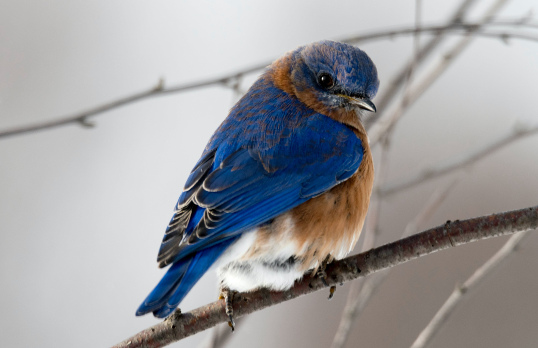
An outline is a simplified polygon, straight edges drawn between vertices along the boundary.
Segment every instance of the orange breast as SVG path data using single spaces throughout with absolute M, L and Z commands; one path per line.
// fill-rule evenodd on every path
M 352 251 L 359 238 L 367 212 L 374 179 L 373 163 L 369 147 L 365 145 L 365 153 L 358 171 L 348 180 L 336 186 L 329 191 L 300 205 L 291 211 L 293 218 L 294 226 L 293 237 L 302 252 L 298 256 L 304 260 L 305 270 L 320 265 L 326 258 L 333 259 L 340 259 Z

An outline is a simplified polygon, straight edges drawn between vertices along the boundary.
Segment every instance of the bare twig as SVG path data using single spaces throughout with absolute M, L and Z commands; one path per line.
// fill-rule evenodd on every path
M 436 190 L 430 197 L 424 206 L 420 211 L 406 226 L 404 232 L 401 237 L 403 238 L 418 232 L 419 228 L 427 222 L 439 208 L 444 201 L 448 198 L 448 196 L 452 189 L 456 184 L 458 180 L 454 180 L 448 185 L 443 189 Z
M 403 84 L 406 79 L 407 72 L 411 70 L 412 66 L 423 62 L 443 40 L 447 31 L 445 30 L 435 32 L 434 38 L 432 38 L 417 52 L 415 52 L 413 59 L 404 66 L 396 75 L 389 84 L 384 94 L 380 96 L 376 102 L 379 110 L 384 110 L 386 107 L 397 94 L 398 90 Z M 464 0 L 458 7 L 448 21 L 448 25 L 453 25 L 458 23 L 462 23 L 463 18 L 469 9 L 477 0 Z M 369 129 L 373 120 L 374 119 L 368 119 L 366 126 Z M 415 25 L 414 29 L 418 29 Z
M 448 222 L 443 225 L 409 237 L 333 263 L 329 264 L 327 268 L 327 285 L 320 280 L 307 277 L 297 282 L 291 289 L 281 292 L 275 292 L 264 289 L 250 293 L 239 293 L 234 299 L 234 314 L 237 318 L 262 309 L 321 289 L 339 283 L 365 276 L 383 269 L 392 267 L 431 253 L 452 247 L 483 239 L 538 228 L 538 206 L 460 221 Z M 177 311 L 166 320 L 141 332 L 114 347 L 160 347 L 207 329 L 228 320 L 224 310 L 224 302 L 220 300 L 183 314 Z
M 239 88 L 235 81 L 239 81 L 243 75 L 257 71 L 265 67 L 263 66 L 256 66 L 218 78 L 199 81 L 191 83 L 178 85 L 166 88 L 162 78 L 156 86 L 144 91 L 136 93 L 72 115 L 58 118 L 54 120 L 47 121 L 27 126 L 23 126 L 0 131 L 0 138 L 42 130 L 70 124 L 80 124 L 93 127 L 93 124 L 88 123 L 88 118 L 132 103 L 151 98 L 210 86 L 220 84 L 238 92 Z
M 432 25 L 424 25 L 419 28 L 411 27 L 404 27 L 392 29 L 386 31 L 354 36 L 340 40 L 338 41 L 354 44 L 388 38 L 394 38 L 400 36 L 416 35 L 416 33 L 435 34 L 441 33 L 447 35 L 467 35 L 471 32 L 476 32 L 476 36 L 495 37 L 501 36 L 504 33 L 508 34 L 517 32 L 513 31 L 500 30 L 492 31 L 485 31 L 485 28 L 489 29 L 493 27 L 504 26 L 524 29 L 538 29 L 538 23 L 534 22 L 522 22 L 521 19 L 515 19 L 513 20 L 499 20 L 486 23 L 474 22 L 456 22 L 443 25 L 436 24 Z M 521 35 L 520 39 L 535 41 L 536 36 Z M 401 87 L 401 83 L 405 82 L 405 75 L 403 80 L 397 88 Z M 381 98 L 378 104 L 382 105 Z M 395 83 L 396 79 L 392 82 Z
M 492 17 L 508 0 L 496 0 L 487 10 L 473 28 L 467 31 L 467 36 L 458 41 L 448 52 L 444 54 L 442 59 L 417 83 L 418 86 L 408 90 L 404 97 L 405 102 L 400 105 L 384 120 L 375 124 L 369 134 L 371 145 L 373 145 L 387 132 L 391 129 L 404 113 L 406 109 L 418 99 L 431 85 L 447 69 L 472 41 L 474 35 L 478 33 L 483 26 L 492 21 Z
M 385 187 L 381 187 L 379 195 L 386 197 L 425 182 L 467 166 L 480 160 L 517 140 L 533 135 L 538 134 L 538 126 L 530 127 L 519 124 L 515 126 L 513 131 L 492 143 L 474 151 L 450 160 L 445 163 L 436 166 L 425 170 L 406 179 L 404 179 L 397 183 L 389 184 Z
M 390 268 L 374 274 L 370 277 L 366 278 L 362 283 L 362 287 L 356 287 L 352 285 L 348 297 L 340 323 L 331 346 L 331 348 L 339 348 L 344 347 L 354 322 L 358 318 L 377 289 L 384 281 L 390 272 Z M 418 227 L 425 223 L 431 217 L 448 195 L 455 182 L 454 182 L 442 190 L 435 191 L 426 204 L 413 220 L 408 223 L 402 235 L 402 238 L 418 231 Z
M 239 79 L 244 75 L 257 72 L 271 63 L 265 62 L 246 69 L 220 77 L 196 82 L 167 87 L 161 81 L 157 86 L 104 104 L 81 112 L 34 124 L 16 127 L 0 131 L 0 138 L 23 134 L 73 124 L 89 125 L 88 118 L 132 103 L 155 97 L 162 96 L 215 85 L 222 85 L 234 89 L 234 83 L 229 83 Z M 456 34 L 460 35 L 475 30 L 475 35 L 505 40 L 516 39 L 538 41 L 538 36 L 529 34 L 506 31 L 501 31 L 492 33 L 476 31 L 478 23 L 465 23 L 451 23 L 447 25 L 438 25 L 424 26 L 420 28 L 405 28 L 386 30 L 340 40 L 345 42 L 356 43 L 370 41 L 402 35 L 410 35 L 420 32 L 427 32 L 436 33 L 443 32 L 450 33 L 455 30 L 460 30 Z M 502 25 L 533 28 L 537 25 L 525 21 L 522 25 L 522 19 L 511 21 L 492 22 L 485 25 L 493 25 L 497 23 L 505 23 Z
M 449 297 L 432 319 L 419 335 L 410 348 L 423 348 L 427 346 L 442 326 L 446 322 L 467 293 L 474 288 L 490 274 L 498 266 L 510 255 L 515 251 L 522 240 L 531 233 L 529 231 L 513 235 L 495 255 L 474 272 L 472 276 L 465 281 L 462 286 L 457 286 Z
M 212 331 L 206 340 L 199 345 L 199 348 L 219 348 L 224 347 L 227 342 L 235 332 L 230 330 L 229 324 L 225 324 L 214 327 Z M 241 323 L 244 321 L 245 317 L 235 320 L 235 322 L 237 327 L 241 327 Z
M 337 348 L 344 347 L 346 343 L 352 328 L 352 324 L 356 321 L 377 289 L 383 282 L 390 271 L 386 269 L 374 274 L 366 280 L 358 291 L 351 292 L 349 297 L 350 303 L 346 303 L 338 329 L 331 346 L 331 348 Z

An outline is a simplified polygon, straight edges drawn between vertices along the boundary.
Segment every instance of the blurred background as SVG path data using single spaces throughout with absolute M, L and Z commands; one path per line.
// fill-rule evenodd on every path
M 157 269 L 156 257 L 162 236 L 184 183 L 209 138 L 239 96 L 225 86 L 215 86 L 148 99 L 106 112 L 89 120 L 96 125 L 90 129 L 77 124 L 0 139 L 0 337 L 5 347 L 103 347 L 115 344 L 159 321 L 151 316 L 135 317 L 135 310 L 165 271 Z M 163 77 L 166 87 L 218 77 L 269 61 L 300 45 L 323 39 L 340 39 L 415 23 L 415 1 L 187 1 L 0 1 L 0 130 L 59 118 L 153 87 Z M 538 41 L 477 37 L 433 84 L 405 112 L 393 130 L 386 159 L 384 184 L 391 185 L 423 170 L 466 155 L 513 132 L 514 128 L 538 125 Z M 418 229 L 422 230 L 452 220 L 538 205 L 538 135 L 519 139 L 467 167 L 384 198 L 380 206 L 376 245 L 396 240 L 434 194 L 456 180 L 444 202 Z M 507 238 L 497 238 L 443 251 L 394 268 L 353 325 L 346 347 L 409 347 L 455 287 L 466 279 L 502 246 Z M 538 340 L 538 273 L 538 235 L 532 232 L 512 256 L 466 298 L 430 344 L 435 347 L 535 347 Z M 323 291 L 252 314 L 242 321 L 228 343 L 234 347 L 330 347 L 338 326 L 351 283 L 340 286 L 331 302 Z M 412 35 L 359 43 L 377 65 L 381 83 L 379 97 L 387 90 L 394 75 L 414 55 Z M 217 299 L 216 274 L 208 272 L 180 305 L 185 312 Z M 444 24 L 461 1 L 421 1 L 421 23 Z M 514 20 L 526 16 L 536 3 L 532 0 L 509 0 L 494 17 Z M 418 80 L 462 37 L 451 34 L 414 74 Z M 475 1 L 464 19 L 478 21 L 493 1 Z M 210 336 L 210 330 L 176 343 L 173 347 L 195 347 Z M 245 90 L 262 71 L 256 71 L 240 81 Z M 389 115 L 402 99 L 398 97 L 377 116 Z M 420 34 L 420 44 L 428 41 L 432 34 Z M 374 151 L 379 164 L 379 145 Z M 502 27 L 491 31 L 512 30 Z

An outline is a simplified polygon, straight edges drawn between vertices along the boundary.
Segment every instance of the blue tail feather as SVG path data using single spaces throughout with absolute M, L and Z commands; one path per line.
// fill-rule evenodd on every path
M 139 307 L 135 315 L 139 316 L 153 311 L 154 317 L 163 318 L 171 314 L 195 284 L 217 259 L 238 237 L 229 239 L 199 252 L 187 260 L 183 259 L 176 262 L 170 267 L 159 283 Z

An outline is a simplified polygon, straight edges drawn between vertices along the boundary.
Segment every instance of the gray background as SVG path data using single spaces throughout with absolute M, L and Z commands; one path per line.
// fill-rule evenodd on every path
M 156 267 L 155 259 L 162 234 L 187 176 L 209 137 L 226 115 L 235 97 L 231 91 L 218 86 L 144 101 L 95 117 L 96 128 L 89 130 L 76 125 L 0 140 L 0 337 L 4 347 L 110 346 L 159 321 L 150 316 L 134 317 L 135 309 L 164 273 Z M 161 76 L 171 85 L 220 75 L 272 59 L 297 46 L 322 39 L 333 39 L 414 21 L 414 1 L 226 1 L 1 1 L 0 10 L 0 129 L 69 114 L 155 85 Z M 419 169 L 462 154 L 509 132 L 516 121 L 537 124 L 538 44 L 514 41 L 508 46 L 499 40 L 478 39 L 411 109 L 396 130 L 391 151 L 389 182 L 415 172 Z M 347 347 L 408 347 L 452 290 L 501 246 L 505 239 L 499 238 L 444 251 L 395 268 L 355 325 Z M 466 299 L 433 342 L 434 347 L 535 347 L 537 342 L 538 238 L 535 232 L 524 242 L 524 246 Z M 427 224 L 432 227 L 449 219 L 465 218 L 538 204 L 538 136 L 516 142 L 458 174 L 460 178 L 444 205 Z M 335 334 L 349 285 L 339 288 L 333 301 L 326 301 L 327 293 L 318 293 L 253 314 L 240 325 L 231 342 L 235 347 L 327 347 Z M 452 175 L 400 193 L 382 207 L 380 244 L 395 240 L 435 189 L 451 181 Z M 382 93 L 394 71 L 411 53 L 412 39 L 404 38 L 361 45 L 378 65 Z M 196 286 L 180 307 L 187 311 L 217 299 L 216 280 L 211 271 Z M 423 1 L 423 17 L 427 23 L 445 19 L 457 3 L 444 1 Z M 501 12 L 508 17 L 519 17 L 534 5 L 536 1 L 512 1 Z M 202 341 L 208 332 L 177 342 L 176 347 L 191 347 Z M 474 14 L 488 2 L 481 2 Z

